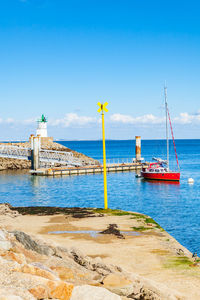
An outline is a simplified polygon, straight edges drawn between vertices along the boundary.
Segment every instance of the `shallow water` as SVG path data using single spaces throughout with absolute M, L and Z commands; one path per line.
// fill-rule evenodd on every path
M 67 233 L 74 234 L 88 234 L 92 237 L 95 238 L 99 236 L 99 235 L 103 235 L 98 231 L 90 230 L 79 230 L 77 231 L 52 231 L 47 233 L 50 234 L 63 234 Z M 138 236 L 142 234 L 134 231 L 121 231 L 119 232 L 123 235 L 132 236 Z
M 108 183 L 108 203 L 110 208 L 116 208 L 148 214 L 153 218 L 166 230 L 191 251 L 196 252 L 200 255 L 200 220 L 199 213 L 200 191 L 200 140 L 178 140 L 176 143 L 181 169 L 181 180 L 180 184 L 173 184 L 161 182 L 149 182 L 135 177 L 135 172 L 121 173 L 110 173 L 107 175 Z M 62 206 L 99 207 L 103 207 L 103 178 L 102 174 L 52 178 L 50 177 L 39 177 L 31 176 L 25 172 L 0 172 L 0 202 L 8 202 L 14 206 Z M 107 158 L 130 158 L 134 156 L 134 141 L 107 141 Z M 101 158 L 102 153 L 101 142 L 91 142 L 62 142 L 66 145 L 71 148 L 84 153 L 97 159 Z M 161 156 L 165 154 L 165 141 L 142 141 L 142 155 L 146 160 L 150 160 L 152 156 Z M 190 176 L 195 180 L 193 185 L 189 185 L 187 180 Z M 171 156 L 172 164 L 175 165 L 175 156 Z

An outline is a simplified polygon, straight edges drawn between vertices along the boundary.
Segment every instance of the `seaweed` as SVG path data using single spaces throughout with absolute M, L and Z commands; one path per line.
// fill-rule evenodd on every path
M 107 229 L 100 232 L 100 234 L 112 234 L 118 237 L 118 238 L 125 239 L 125 237 L 123 236 L 118 228 L 118 225 L 116 224 L 109 224 Z
M 178 257 L 170 257 L 164 265 L 165 268 L 188 268 L 193 265 L 193 262 L 186 256 L 182 256 Z
M 131 227 L 134 231 L 138 231 L 143 232 L 141 231 L 151 230 L 152 228 L 141 226 L 137 226 L 139 227 Z

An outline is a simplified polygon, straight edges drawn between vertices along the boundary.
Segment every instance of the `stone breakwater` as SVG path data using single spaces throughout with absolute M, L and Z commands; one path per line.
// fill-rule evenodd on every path
M 14 208 L 7 204 L 0 204 L 0 300 L 31 300 L 35 299 L 82 300 L 127 300 L 131 299 L 142 300 L 164 300 L 199 299 L 200 294 L 199 289 L 200 275 L 198 263 L 189 252 L 170 236 L 155 222 L 147 216 L 135 213 L 129 213 L 121 211 L 107 211 L 95 209 L 38 207 L 34 208 Z M 120 229 L 124 230 L 133 226 L 140 234 L 134 237 L 128 236 L 122 231 L 124 239 L 121 238 Z M 92 227 L 94 231 L 106 228 L 99 238 L 90 237 L 86 231 Z M 52 235 L 48 233 L 53 230 L 70 230 L 71 234 Z M 181 266 L 173 265 L 172 261 L 180 261 L 184 262 Z M 77 229 L 85 230 L 85 234 L 76 234 Z M 163 263 L 169 261 L 171 265 L 163 267 Z M 113 221 L 119 224 L 114 226 L 108 224 Z M 153 276 L 158 273 L 158 277 Z
M 42 143 L 41 147 L 42 149 L 67 152 L 72 152 L 74 156 L 75 157 L 80 159 L 83 165 L 94 165 L 99 164 L 99 162 L 83 154 L 70 149 L 58 143 L 57 143 L 50 140 L 47 141 Z M 5 158 L 1 158 L 0 156 L 0 171 L 3 170 L 17 170 L 17 169 L 21 170 L 26 169 L 30 169 L 31 167 L 31 162 L 26 160 L 19 159 Z M 7 145 L 30 148 L 30 142 L 26 142 L 22 143 L 6 143 L 6 144 Z M 62 166 L 59 164 L 55 164 L 56 168 Z M 0 144 L 1 145 L 5 145 L 5 144 L 1 143 Z

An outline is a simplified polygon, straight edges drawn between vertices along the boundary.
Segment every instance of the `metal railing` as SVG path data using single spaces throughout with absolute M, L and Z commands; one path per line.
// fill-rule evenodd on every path
M 128 164 L 129 163 L 133 163 L 134 161 L 134 159 L 132 158 L 108 158 L 107 160 L 106 158 L 106 163 L 109 164 L 120 164 L 124 163 Z M 99 160 L 102 165 L 103 163 L 103 159 L 101 159 Z
M 64 164 L 70 165 L 74 165 L 81 166 L 82 164 L 80 159 L 74 157 L 72 152 L 58 151 L 41 149 L 39 153 L 39 160 L 43 162 L 50 162 Z
M 79 158 L 75 158 L 71 152 L 48 150 L 40 149 L 39 154 L 39 160 L 44 163 L 52 163 L 52 164 L 57 163 L 64 164 L 62 165 L 81 166 L 82 162 Z M 0 157 L 17 159 L 30 160 L 31 160 L 31 149 L 29 148 L 20 147 L 16 146 L 7 146 L 1 145 L 0 148 Z
M 29 160 L 31 155 L 31 150 L 30 148 L 26 148 L 14 146 L 7 146 L 1 145 L 0 148 L 0 157 L 8 158 L 19 159 Z

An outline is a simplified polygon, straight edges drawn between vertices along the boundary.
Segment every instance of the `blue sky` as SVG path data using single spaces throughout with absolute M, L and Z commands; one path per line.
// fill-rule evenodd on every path
M 200 76 L 200 4 L 196 1 L 153 1 L 147 0 L 116 1 L 38 0 L 0 0 L 0 99 L 1 103 L 0 116 L 0 140 L 21 139 L 27 139 L 30 133 L 34 133 L 36 125 L 35 121 L 43 112 L 49 117 L 48 130 L 50 135 L 58 139 L 97 139 L 101 137 L 101 128 L 97 111 L 97 102 L 108 102 L 109 113 L 106 114 L 106 138 L 121 139 L 129 139 L 138 134 L 147 139 L 164 137 L 163 84 L 167 80 L 169 106 L 173 122 L 175 137 L 180 138 L 199 138 L 200 118 L 200 90 L 199 86 Z

